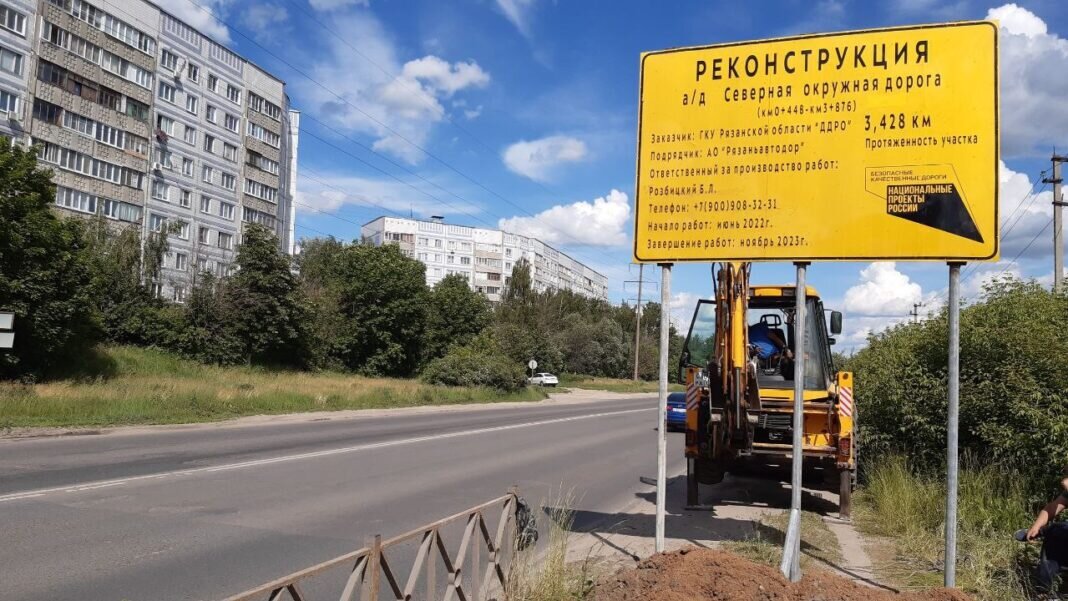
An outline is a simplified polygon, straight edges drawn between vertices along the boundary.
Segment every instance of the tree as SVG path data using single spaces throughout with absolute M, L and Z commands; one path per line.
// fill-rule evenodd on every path
M 226 288 L 226 304 L 233 335 L 242 343 L 244 361 L 251 363 L 274 365 L 303 366 L 308 362 L 308 313 L 305 300 L 296 277 L 290 269 L 289 257 L 280 252 L 276 236 L 260 224 L 249 224 L 245 229 L 235 262 L 239 269 Z
M 202 362 L 218 364 L 234 364 L 248 361 L 247 346 L 237 335 L 238 328 L 234 327 L 234 317 L 227 303 L 226 280 L 218 280 L 211 272 L 204 272 L 197 275 L 182 312 L 181 330 L 175 345 L 182 354 Z
M 338 309 L 345 321 L 337 335 L 339 360 L 349 368 L 376 375 L 407 376 L 414 372 L 423 356 L 421 350 L 426 323 L 428 291 L 425 282 L 425 268 L 422 263 L 404 255 L 396 245 L 374 246 L 353 244 L 346 247 L 338 260 L 337 275 Z
M 456 345 L 465 345 L 482 331 L 488 325 L 490 317 L 489 303 L 484 296 L 472 290 L 466 279 L 462 275 L 454 274 L 447 276 L 436 284 L 429 293 L 426 329 L 423 352 L 426 360 L 431 360 L 445 355 L 449 348 Z
M 49 171 L 38 169 L 34 151 L 14 147 L 10 140 L 0 138 L 0 308 L 15 312 L 15 349 L 0 353 L 0 375 L 39 374 L 66 358 L 86 350 L 99 337 L 99 327 L 92 310 L 89 268 L 82 225 L 75 219 L 60 219 L 51 208 L 56 192 Z
M 960 311 L 960 449 L 971 456 L 1048 482 L 1050 475 L 1059 473 L 1068 458 L 1068 341 L 1062 333 L 1068 329 L 1068 297 L 1045 290 L 1036 283 L 1010 280 L 988 283 L 980 301 Z M 855 397 L 867 466 L 888 454 L 904 454 L 913 468 L 941 470 L 945 456 L 948 322 L 945 310 L 939 316 L 917 323 L 902 324 L 869 338 L 868 346 L 849 359 L 844 367 L 855 372 Z
M 162 302 L 152 294 L 151 285 L 158 277 L 162 259 L 168 248 L 166 232 L 152 233 L 142 249 L 140 231 L 136 226 L 121 226 L 110 222 L 100 215 L 86 222 L 87 251 L 92 279 L 92 294 L 94 307 L 101 320 L 105 340 L 122 343 L 171 347 L 177 334 L 172 327 L 174 321 Z

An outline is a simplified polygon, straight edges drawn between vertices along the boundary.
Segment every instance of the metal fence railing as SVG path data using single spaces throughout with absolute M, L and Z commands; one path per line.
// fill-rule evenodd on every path
M 515 549 L 525 546 L 524 542 L 530 535 L 529 512 L 514 489 L 505 495 L 451 516 L 389 539 L 375 536 L 369 539 L 365 547 L 275 580 L 226 599 L 225 601 L 307 601 L 336 598 L 340 601 L 425 600 L 493 601 L 502 598 Z M 460 543 L 453 554 L 442 535 L 446 528 L 460 532 Z M 315 595 L 308 594 L 309 587 L 315 587 Z M 411 549 L 417 540 L 418 544 L 413 556 Z M 439 569 L 444 580 L 438 582 Z

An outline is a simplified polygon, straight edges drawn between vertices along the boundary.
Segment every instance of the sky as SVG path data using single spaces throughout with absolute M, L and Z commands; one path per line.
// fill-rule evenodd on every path
M 1001 262 L 966 266 L 961 277 L 964 299 L 975 299 L 986 282 L 1006 274 L 1052 282 L 1052 192 L 1040 180 L 1055 146 L 1068 147 L 1068 10 L 1057 0 L 1012 3 L 918 0 L 867 2 L 858 0 L 702 1 L 642 2 L 619 0 L 156 0 L 160 5 L 287 82 L 292 107 L 302 111 L 296 225 L 298 239 L 330 235 L 344 240 L 359 239 L 359 225 L 382 215 L 445 216 L 447 222 L 512 231 L 538 237 L 608 276 L 611 302 L 634 301 L 639 269 L 631 263 L 639 53 L 665 48 L 749 40 L 793 34 L 988 18 L 1001 24 Z M 809 284 L 818 289 L 827 307 L 845 312 L 845 330 L 836 348 L 847 353 L 863 346 L 868 335 L 907 318 L 917 302 L 921 315 L 937 311 L 945 303 L 947 270 L 943 263 L 816 263 L 808 269 Z M 712 294 L 709 265 L 676 265 L 670 290 L 672 314 L 685 327 L 697 299 Z M 756 264 L 753 282 L 789 283 L 794 274 L 791 264 Z M 657 268 L 648 266 L 644 300 L 659 298 Z

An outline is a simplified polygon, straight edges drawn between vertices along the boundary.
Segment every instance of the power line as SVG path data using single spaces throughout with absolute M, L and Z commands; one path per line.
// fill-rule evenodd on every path
M 531 217 L 535 216 L 523 208 L 485 186 L 378 120 L 359 107 L 265 47 L 257 41 L 195 0 L 186 0 L 223 24 L 260 49 L 306 79 L 364 115 L 413 147 L 480 187 Z M 499 229 L 493 225 L 457 208 L 449 202 L 436 197 L 355 155 L 307 131 L 314 138 L 350 156 L 364 164 L 404 184 L 481 223 L 491 229 Z M 474 204 L 455 193 L 451 192 L 375 150 L 332 128 L 331 131 L 417 178 L 454 196 L 464 202 Z M 556 228 L 548 228 L 581 246 L 590 246 Z M 304 119 L 313 121 L 326 128 L 331 127 L 313 116 L 305 114 Z M 144 24 L 144 20 L 117 6 L 123 13 Z M 617 259 L 604 251 L 596 250 L 614 263 Z M 581 254 L 576 249 L 574 254 Z M 503 217 L 489 213 L 499 218 Z
M 536 217 L 520 205 L 503 196 L 405 136 L 352 102 L 271 51 L 236 27 L 196 0 L 187 0 L 220 22 L 281 63 L 377 124 L 396 137 L 458 175 L 530 217 Z M 371 148 L 360 144 L 360 145 L 381 158 L 423 180 L 432 185 L 436 185 Z M 577 244 L 587 246 L 582 241 L 556 228 L 551 228 Z M 310 116 L 311 120 L 326 126 L 326 124 Z M 613 262 L 618 259 L 605 253 Z M 490 229 L 497 229 L 491 225 Z

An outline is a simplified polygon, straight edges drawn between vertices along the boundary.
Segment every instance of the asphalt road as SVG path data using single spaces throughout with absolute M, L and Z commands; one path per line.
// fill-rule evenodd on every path
M 534 505 L 555 500 L 561 489 L 573 491 L 576 514 L 607 521 L 615 510 L 649 490 L 638 478 L 655 476 L 656 399 L 646 398 L 358 418 L 160 431 L 0 441 L 0 600 L 124 600 L 218 599 L 360 547 L 369 534 L 394 535 L 497 496 L 515 483 Z M 671 434 L 669 475 L 683 470 L 680 434 Z

